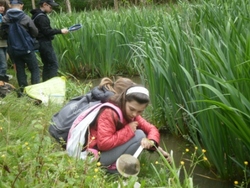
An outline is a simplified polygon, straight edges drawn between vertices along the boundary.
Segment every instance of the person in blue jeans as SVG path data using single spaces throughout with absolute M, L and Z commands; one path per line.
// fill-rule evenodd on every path
M 52 39 L 53 41 L 55 35 L 60 34 L 66 34 L 70 31 L 66 28 L 60 29 L 55 29 L 51 28 L 50 21 L 50 20 L 47 15 L 48 13 L 52 12 L 52 8 L 59 5 L 53 0 L 40 0 L 39 4 L 41 8 L 31 10 L 30 13 L 32 14 L 32 18 L 35 24 L 39 31 L 37 38 L 39 42 L 39 49 L 40 55 L 43 65 L 42 79 L 45 81 L 53 77 L 57 76 L 57 74 L 59 67 L 57 58 L 54 50 L 52 44 Z
M 36 84 L 40 82 L 40 72 L 37 59 L 34 51 L 30 51 L 32 52 L 22 55 L 16 56 L 10 53 L 9 53 L 12 63 L 14 63 L 16 67 L 16 72 L 18 84 L 20 88 L 20 92 L 23 92 L 24 88 L 24 87 L 28 85 L 27 78 L 27 76 L 25 72 L 26 66 L 26 64 L 31 74 L 31 84 Z M 29 16 L 25 14 L 23 10 L 22 10 L 24 5 L 22 1 L 23 0 L 10 0 L 10 8 L 3 17 L 3 22 L 2 24 L 6 26 L 10 23 L 10 19 L 18 20 L 22 18 L 19 23 L 24 27 L 33 38 L 37 36 L 38 34 L 38 30 Z
M 6 75 L 7 71 L 7 57 L 6 59 L 7 51 L 7 41 L 4 39 L 0 38 L 0 80 L 6 82 L 7 82 L 9 81 L 9 77 Z M 0 26 L 2 23 L 2 16 L 5 14 L 9 7 L 8 2 L 7 4 L 6 0 L 0 0 Z

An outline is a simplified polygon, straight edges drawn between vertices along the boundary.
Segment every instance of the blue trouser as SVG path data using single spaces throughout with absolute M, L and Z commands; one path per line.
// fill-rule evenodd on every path
M 31 84 L 36 84 L 40 82 L 40 73 L 37 59 L 36 58 L 35 52 L 31 52 L 31 53 L 20 56 L 10 56 L 12 60 L 16 67 L 16 71 L 18 84 L 21 89 L 22 92 L 23 90 L 23 88 L 28 85 L 27 78 L 27 76 L 25 72 L 26 64 L 31 74 Z
M 100 157 L 100 161 L 103 166 L 107 166 L 112 164 L 123 154 L 129 154 L 133 155 L 137 149 L 138 149 L 141 144 L 141 140 L 146 137 L 145 133 L 141 130 L 137 129 L 135 133 L 135 136 L 127 142 L 120 146 L 114 148 L 108 151 L 102 152 L 101 153 Z
M 6 56 L 7 48 L 5 47 L 0 47 L 0 76 L 5 76 L 7 72 L 7 61 Z
M 52 41 L 39 41 L 39 50 L 41 59 L 43 64 L 43 68 L 42 77 L 43 81 L 45 81 L 56 76 L 57 76 L 58 67 L 58 63 L 57 58 L 52 45 Z

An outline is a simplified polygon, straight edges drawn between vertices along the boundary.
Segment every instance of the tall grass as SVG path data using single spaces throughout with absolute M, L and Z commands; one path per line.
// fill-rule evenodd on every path
M 131 32 L 127 29 L 130 25 L 122 20 L 121 21 L 120 15 L 110 11 L 101 11 L 103 12 L 94 11 L 90 13 L 85 12 L 81 14 L 75 12 L 70 15 L 62 14 L 55 14 L 53 19 L 56 27 L 60 28 L 67 27 L 76 23 L 79 23 L 83 25 L 83 29 L 69 33 L 69 35 L 59 36 L 55 39 L 54 44 L 56 46 L 56 50 L 59 55 L 61 71 L 69 72 L 79 77 L 90 77 L 94 78 L 97 77 L 110 76 L 116 74 L 128 74 L 132 75 L 137 73 L 132 66 L 127 66 L 130 59 L 130 48 L 126 45 L 133 37 L 132 33 L 128 34 L 123 32 L 125 27 L 127 32 Z
M 181 134 L 197 145 L 201 144 L 207 149 L 209 160 L 219 177 L 230 179 L 243 177 L 243 164 L 245 160 L 249 161 L 250 148 L 249 147 L 250 135 L 249 122 L 249 92 L 244 88 L 249 88 L 250 84 L 249 75 L 249 21 L 249 1 L 236 1 L 225 2 L 219 1 L 211 1 L 207 2 L 203 1 L 199 4 L 188 4 L 183 2 L 178 5 L 178 9 L 173 6 L 173 10 L 167 14 L 161 12 L 158 16 L 162 22 L 154 28 L 145 27 L 142 36 L 144 40 L 130 45 L 134 52 L 133 57 L 133 61 L 143 63 L 144 67 L 140 72 L 147 80 L 151 95 L 153 108 L 161 111 L 158 121 L 166 121 L 171 132 L 177 134 Z M 250 172 L 247 171 L 249 177 Z

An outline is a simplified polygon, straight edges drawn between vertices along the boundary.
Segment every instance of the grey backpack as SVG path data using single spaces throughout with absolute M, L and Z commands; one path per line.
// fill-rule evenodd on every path
M 69 131 L 73 123 L 78 116 L 80 114 L 84 111 L 97 104 L 104 102 L 106 102 L 107 98 L 114 94 L 112 92 L 105 89 L 100 89 L 97 87 L 85 95 L 76 97 L 70 100 L 60 111 L 53 115 L 53 116 L 50 123 L 49 130 L 50 134 L 60 143 L 61 143 L 64 148 L 66 145 L 67 140 Z

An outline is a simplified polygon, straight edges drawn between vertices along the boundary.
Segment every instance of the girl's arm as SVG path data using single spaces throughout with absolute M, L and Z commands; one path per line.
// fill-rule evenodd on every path
M 119 119 L 117 114 L 114 110 L 110 108 L 107 108 L 102 111 L 98 117 L 97 122 L 97 146 L 100 151 L 106 151 L 112 149 L 125 143 L 129 140 L 134 136 L 134 132 L 133 131 L 128 124 L 124 125 L 124 127 L 118 130 L 117 131 L 116 123 Z
M 151 124 L 143 118 L 141 116 L 137 116 L 134 120 L 138 122 L 138 127 L 136 128 L 143 130 L 149 140 L 153 140 L 155 145 L 158 146 L 160 141 L 160 134 L 157 128 L 152 124 Z

